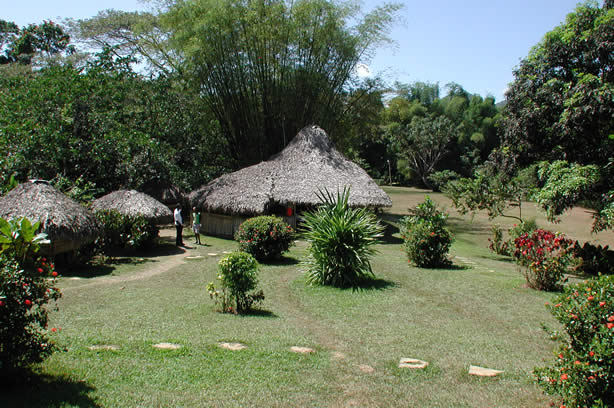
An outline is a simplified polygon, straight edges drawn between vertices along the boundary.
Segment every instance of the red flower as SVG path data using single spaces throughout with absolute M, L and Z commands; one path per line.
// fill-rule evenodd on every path
M 589 380 L 595 380 L 595 377 L 591 375 L 591 376 L 588 377 Z
M 55 327 L 50 329 L 52 330 L 51 331 L 55 333 L 57 330 Z
M 613 329 L 614 327 L 614 323 L 607 323 L 606 325 L 608 329 Z
M 604 307 L 606 304 L 606 302 L 605 301 L 601 301 L 600 303 L 599 301 L 599 305 L 600 307 Z
M 614 322 L 614 315 L 610 315 L 612 316 L 609 316 L 608 321 L 610 322 Z
M 573 363 L 576 365 L 580 365 L 582 363 L 578 360 L 577 360 Z
M 590 357 L 593 357 L 595 353 L 592 351 L 591 351 L 588 353 Z
M 59 276 L 58 275 L 58 274 L 55 270 L 53 273 L 52 271 L 52 276 L 55 277 Z
M 568 379 L 568 375 L 565 373 L 561 375 L 560 378 L 563 381 Z
M 587 297 L 588 301 L 590 301 L 594 300 L 594 297 L 591 295 Z
M 562 353 L 557 356 L 561 359 L 565 358 L 564 357 Z
M 5 304 L 5 302 L 1 300 L 0 301 L 0 307 L 4 306 Z
M 27 299 L 26 299 L 24 303 L 26 304 L 24 305 L 30 306 L 32 304 L 31 300 Z
M 39 267 L 37 270 L 39 273 L 43 273 L 43 269 Z

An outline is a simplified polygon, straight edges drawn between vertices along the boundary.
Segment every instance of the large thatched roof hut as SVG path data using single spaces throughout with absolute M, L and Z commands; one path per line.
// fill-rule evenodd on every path
M 94 240 L 98 235 L 100 230 L 96 218 L 89 210 L 45 182 L 39 181 L 34 181 L 20 184 L 0 199 L 0 217 L 7 219 L 27 217 L 31 222 L 40 222 L 42 232 L 46 233 L 50 241 L 49 246 L 42 247 L 45 252 L 52 255 L 73 250 Z
M 243 217 L 278 212 L 282 209 L 291 209 L 290 213 L 294 213 L 297 208 L 303 208 L 319 204 L 318 191 L 325 189 L 332 193 L 350 188 L 350 205 L 376 208 L 381 207 L 388 207 L 392 205 L 390 198 L 370 177 L 361 167 L 346 158 L 334 148 L 325 131 L 317 126 L 308 126 L 301 130 L 285 149 L 268 160 L 260 163 L 220 177 L 201 187 L 190 195 L 192 205 L 211 213 Z M 231 235 L 227 232 L 212 231 L 204 224 L 205 232 L 223 235 Z M 234 232 L 240 222 L 235 221 L 232 228 Z
M 115 210 L 124 215 L 135 216 L 139 215 L 156 224 L 172 223 L 172 213 L 168 207 L 152 197 L 146 194 L 132 190 L 117 190 L 97 199 L 93 201 L 91 207 L 93 211 L 106 210 Z

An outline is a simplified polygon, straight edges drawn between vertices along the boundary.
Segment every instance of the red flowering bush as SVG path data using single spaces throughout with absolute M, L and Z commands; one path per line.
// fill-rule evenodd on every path
M 31 364 L 41 361 L 53 352 L 55 346 L 48 338 L 47 324 L 48 320 L 46 305 L 52 300 L 57 300 L 60 296 L 59 290 L 53 286 L 57 275 L 53 263 L 43 257 L 37 257 L 38 243 L 43 239 L 43 235 L 35 235 L 39 223 L 33 225 L 26 219 L 8 222 L 0 217 L 0 373 L 4 375 L 9 374 L 12 370 L 26 367 Z
M 548 304 L 550 311 L 563 326 L 566 334 L 556 353 L 557 358 L 553 367 L 538 368 L 534 372 L 538 382 L 548 393 L 561 395 L 566 407 L 614 407 L 614 276 L 603 276 L 598 279 L 565 288 L 564 292 L 556 299 L 553 305 Z
M 537 229 L 530 233 L 523 234 L 514 240 L 515 248 L 513 256 L 517 263 L 521 268 L 526 279 L 529 287 L 540 290 L 559 290 L 561 282 L 568 267 L 572 256 L 570 251 L 571 241 L 560 234 L 541 229 Z
M 260 262 L 268 261 L 279 258 L 285 252 L 287 252 L 294 242 L 294 230 L 281 218 L 274 216 L 258 216 L 244 221 L 235 235 L 235 240 L 239 241 L 239 250 L 250 254 L 256 258 Z

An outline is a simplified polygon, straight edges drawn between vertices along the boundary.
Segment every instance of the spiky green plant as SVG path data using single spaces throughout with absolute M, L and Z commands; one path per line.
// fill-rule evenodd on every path
M 308 282 L 339 287 L 358 287 L 365 279 L 374 277 L 370 262 L 370 258 L 377 252 L 374 247 L 384 228 L 379 224 L 375 215 L 369 210 L 365 208 L 352 208 L 348 203 L 350 192 L 349 188 L 345 188 L 341 194 L 338 190 L 335 198 L 328 190 L 319 191 L 318 197 L 322 203 L 317 209 L 304 214 L 305 237 L 309 243 L 308 254 L 305 264 L 307 268 Z

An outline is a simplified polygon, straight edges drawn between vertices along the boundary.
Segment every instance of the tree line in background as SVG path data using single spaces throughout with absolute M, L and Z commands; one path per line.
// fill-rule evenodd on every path
M 256 163 L 281 150 L 303 126 L 315 123 L 325 128 L 339 149 L 378 180 L 443 189 L 468 208 L 500 208 L 536 187 L 535 199 L 554 217 L 581 200 L 600 213 L 596 228 L 612 228 L 614 193 L 612 178 L 614 95 L 612 65 L 614 37 L 612 2 L 582 4 L 535 46 L 514 72 L 515 78 L 506 95 L 508 105 L 500 109 L 492 97 L 469 94 L 460 84 L 416 83 L 387 85 L 380 79 L 361 79 L 356 72 L 357 63 L 365 61 L 385 42 L 401 5 L 387 3 L 366 14 L 355 4 L 321 0 L 297 1 L 193 0 L 154 2 L 156 13 L 105 11 L 88 20 L 66 21 L 62 26 L 49 21 L 21 28 L 0 19 L 0 148 L 8 153 L 0 159 L 3 186 L 12 174 L 20 181 L 34 177 L 93 183 L 102 193 L 121 188 L 137 188 L 150 181 L 166 182 L 190 190 L 226 172 Z

